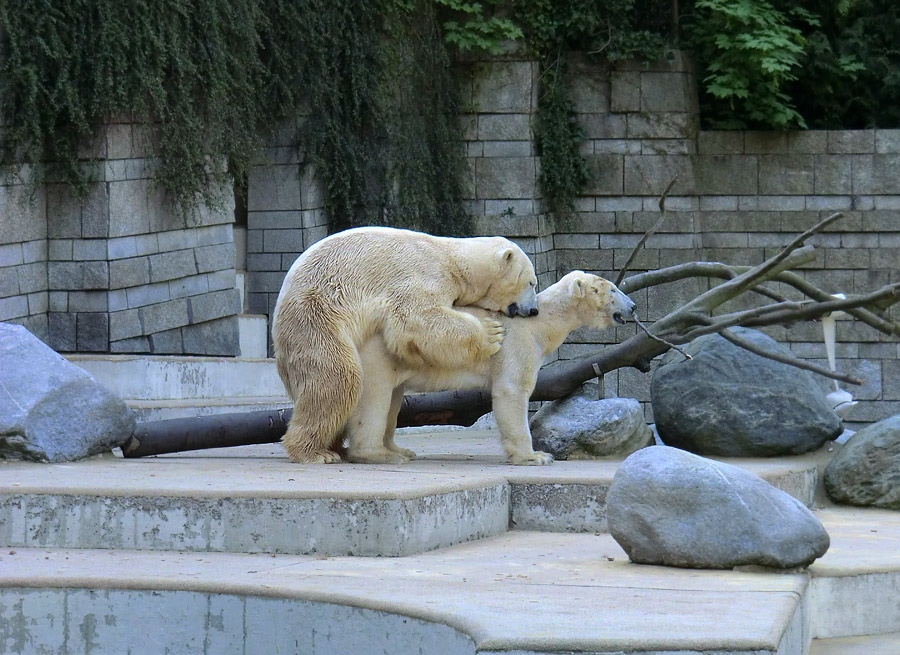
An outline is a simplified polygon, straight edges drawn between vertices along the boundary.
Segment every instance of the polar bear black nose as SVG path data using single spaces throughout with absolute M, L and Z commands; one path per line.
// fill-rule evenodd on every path
M 532 309 L 531 307 L 529 314 L 530 316 L 534 316 L 538 315 L 539 311 L 537 307 L 533 307 Z

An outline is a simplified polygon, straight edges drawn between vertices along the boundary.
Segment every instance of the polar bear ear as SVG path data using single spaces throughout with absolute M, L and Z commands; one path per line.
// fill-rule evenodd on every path
M 572 294 L 575 298 L 579 298 L 583 297 L 586 293 L 586 289 L 585 284 L 580 278 L 576 278 L 572 283 L 571 290 L 572 288 Z
M 511 263 L 514 259 L 515 255 L 513 248 L 506 247 L 500 251 L 499 256 L 500 261 L 503 265 L 507 265 Z

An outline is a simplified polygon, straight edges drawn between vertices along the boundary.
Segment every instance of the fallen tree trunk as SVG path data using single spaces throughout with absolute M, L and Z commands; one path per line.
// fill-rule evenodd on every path
M 783 325 L 817 319 L 841 310 L 884 334 L 900 337 L 900 324 L 887 316 L 885 310 L 900 300 L 900 283 L 891 284 L 868 294 L 837 299 L 789 271 L 813 260 L 815 255 L 813 247 L 803 245 L 807 239 L 841 217 L 838 212 L 797 237 L 782 251 L 755 267 L 733 267 L 719 262 L 692 262 L 632 276 L 623 280 L 620 287 L 624 293 L 688 278 L 712 278 L 726 280 L 654 323 L 653 334 L 645 331 L 590 355 L 541 370 L 531 401 L 559 400 L 577 390 L 584 382 L 620 368 L 632 367 L 647 372 L 654 357 L 704 334 L 719 333 L 737 345 L 762 356 L 775 358 L 728 331 L 729 327 Z M 189 450 L 277 442 L 284 433 L 291 414 L 290 408 L 281 410 L 222 415 L 142 423 L 122 449 L 127 458 Z M 405 397 L 398 420 L 398 427 L 430 425 L 470 425 L 491 409 L 490 393 L 484 389 L 409 395 Z M 755 309 L 715 316 L 714 312 L 724 303 L 747 292 L 752 292 L 775 301 Z M 862 384 L 860 380 L 790 357 L 779 356 L 777 360 L 852 384 Z M 805 301 L 790 301 L 765 286 L 766 282 L 777 282 L 790 286 L 807 297 Z M 664 213 L 664 196 L 660 203 Z

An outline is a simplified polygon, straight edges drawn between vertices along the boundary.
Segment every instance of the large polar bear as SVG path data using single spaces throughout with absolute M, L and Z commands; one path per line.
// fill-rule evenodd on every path
M 273 312 L 273 337 L 278 371 L 295 407 L 283 442 L 292 460 L 305 463 L 341 461 L 335 449 L 345 434 L 349 439 L 348 460 L 385 464 L 402 458 L 381 444 L 382 426 L 377 447 L 356 448 L 357 443 L 371 443 L 357 435 L 363 424 L 349 419 L 375 412 L 385 416 L 389 410 L 390 392 L 380 408 L 368 404 L 381 402 L 370 390 L 382 383 L 383 370 L 371 370 L 360 359 L 359 348 L 375 338 L 384 355 L 403 369 L 467 369 L 487 361 L 498 349 L 504 333 L 495 313 L 478 317 L 460 310 L 459 306 L 474 306 L 497 312 L 527 316 L 537 314 L 536 279 L 533 266 L 523 250 L 503 237 L 448 238 L 386 227 L 361 227 L 334 234 L 318 242 L 301 254 L 286 275 Z
M 546 356 L 558 348 L 571 331 L 581 327 L 606 328 L 633 316 L 635 303 L 612 283 L 600 277 L 580 271 L 572 271 L 538 295 L 540 315 L 526 319 L 500 317 L 506 332 L 500 350 L 489 359 L 467 368 L 426 367 L 406 368 L 390 357 L 376 335 L 361 350 L 365 371 L 377 372 L 371 384 L 363 383 L 363 402 L 358 406 L 372 409 L 364 415 L 357 413 L 350 421 L 366 421 L 365 427 L 348 434 L 349 450 L 368 451 L 383 447 L 398 453 L 398 463 L 415 457 L 412 451 L 398 448 L 394 443 L 394 434 L 403 396 L 406 391 L 438 391 L 452 389 L 490 388 L 494 414 L 500 430 L 502 443 L 511 463 L 519 465 L 544 465 L 554 461 L 550 454 L 533 450 L 528 418 L 528 401 L 535 387 L 539 370 Z M 474 317 L 487 318 L 491 313 L 472 308 L 466 308 Z M 386 404 L 390 406 L 389 412 L 382 411 Z

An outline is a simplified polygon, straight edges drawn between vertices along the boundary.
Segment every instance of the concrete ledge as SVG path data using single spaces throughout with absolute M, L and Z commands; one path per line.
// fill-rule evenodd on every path
M 692 653 L 805 655 L 805 646 L 794 636 L 802 627 L 801 598 L 808 583 L 804 575 L 684 570 L 632 565 L 609 536 L 512 532 L 504 535 L 406 558 L 325 558 L 261 555 L 23 549 L 1 555 L 0 594 L 5 613 L 13 619 L 23 603 L 23 588 L 48 590 L 39 625 L 30 627 L 32 638 L 58 644 L 67 624 L 74 643 L 78 625 L 87 625 L 100 643 L 109 643 L 134 623 L 138 634 L 158 616 L 153 595 L 173 601 L 165 615 L 168 629 L 185 643 L 202 643 L 208 631 L 217 641 L 240 630 L 244 607 L 252 635 L 271 624 L 276 643 L 286 634 L 306 645 L 332 634 L 326 624 L 357 614 L 348 625 L 372 646 L 345 650 L 333 642 L 328 652 L 394 653 L 376 632 L 399 624 L 371 612 L 393 614 L 413 621 L 406 629 L 414 645 L 434 644 L 430 639 L 447 639 L 447 647 L 424 648 L 429 653 L 541 653 L 564 652 L 653 654 Z M 252 652 L 279 652 L 264 639 L 257 642 Z M 69 593 L 69 620 L 63 621 L 65 594 Z M 262 603 L 258 597 L 286 601 Z M 89 613 L 99 620 L 83 622 Z

